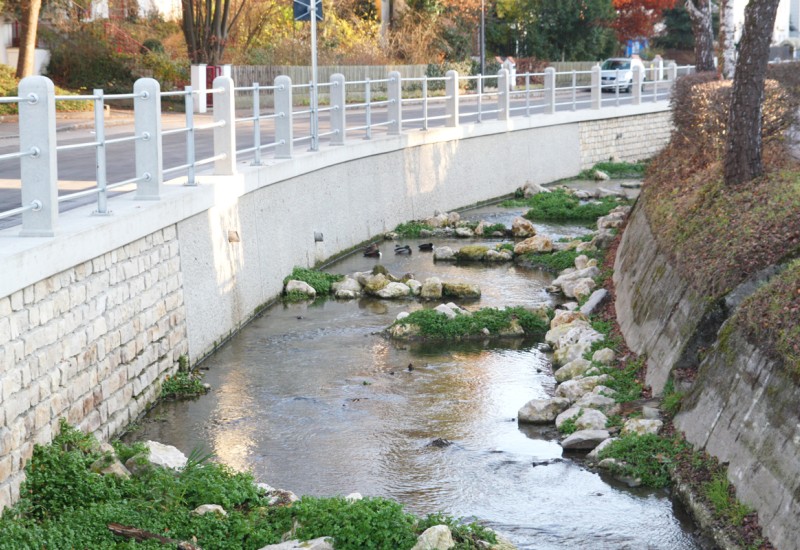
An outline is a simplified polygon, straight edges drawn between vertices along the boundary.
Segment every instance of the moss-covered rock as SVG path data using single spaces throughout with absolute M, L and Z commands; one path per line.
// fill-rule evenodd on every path
M 482 261 L 485 257 L 489 249 L 488 247 L 480 245 L 470 245 L 460 248 L 456 255 L 456 256 L 459 261 Z
M 444 297 L 460 298 L 475 299 L 480 298 L 481 294 L 480 286 L 471 283 L 455 282 L 444 282 L 442 285 L 442 293 Z

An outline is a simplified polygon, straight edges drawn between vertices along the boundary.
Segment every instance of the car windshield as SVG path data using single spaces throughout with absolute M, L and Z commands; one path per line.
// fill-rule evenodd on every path
M 621 60 L 609 59 L 604 62 L 602 66 L 602 70 L 625 70 L 630 69 L 630 61 L 625 60 Z

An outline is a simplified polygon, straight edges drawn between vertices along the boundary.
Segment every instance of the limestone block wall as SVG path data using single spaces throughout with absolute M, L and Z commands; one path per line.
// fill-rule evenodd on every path
M 655 113 L 633 117 L 610 118 L 581 122 L 580 127 L 581 165 L 582 169 L 590 168 L 594 164 L 612 159 L 616 161 L 635 161 L 651 158 L 661 150 L 669 140 L 672 129 L 671 111 L 663 111 Z
M 156 383 L 165 372 L 174 370 L 178 357 L 187 352 L 185 313 L 176 225 L 171 225 L 153 233 L 36 282 L 0 299 L 0 508 L 17 500 L 25 463 L 31 456 L 34 443 L 50 443 L 61 417 L 104 440 L 123 428 L 154 400 L 161 385 Z
M 733 326 L 725 326 L 716 344 L 702 363 L 690 394 L 684 399 L 681 412 L 675 417 L 675 423 L 691 443 L 728 463 L 728 477 L 735 484 L 738 498 L 759 512 L 759 522 L 776 549 L 796 549 L 800 543 L 800 463 L 800 425 L 797 421 L 797 405 L 800 400 L 800 386 L 795 378 L 763 355 L 760 350 L 747 342 L 747 336 Z

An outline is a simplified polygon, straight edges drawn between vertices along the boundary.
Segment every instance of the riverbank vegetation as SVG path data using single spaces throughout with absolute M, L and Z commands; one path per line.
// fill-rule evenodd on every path
M 112 533 L 108 526 L 115 523 L 170 540 L 173 545 L 181 541 L 206 549 L 255 549 L 280 542 L 285 533 L 304 540 L 325 536 L 334 536 L 336 549 L 390 548 L 409 549 L 416 543 L 417 536 L 430 526 L 444 524 L 450 526 L 458 549 L 484 548 L 482 541 L 496 543 L 495 534 L 475 523 L 463 523 L 439 514 L 420 518 L 405 512 L 399 503 L 384 498 L 368 498 L 351 502 L 342 497 L 324 498 L 305 497 L 293 504 L 271 503 L 264 490 L 257 487 L 251 474 L 236 472 L 194 452 L 185 467 L 176 471 L 159 467 L 141 466 L 133 476 L 102 475 L 94 471 L 113 461 L 112 454 L 103 451 L 95 439 L 62 422 L 60 434 L 47 446 L 36 446 L 28 465 L 19 503 L 5 510 L 0 521 L 0 549 L 37 548 L 132 548 L 165 548 L 163 542 L 154 538 L 137 543 Z M 116 456 L 122 461 L 147 453 L 144 444 L 129 446 L 115 442 Z M 195 514 L 194 509 L 204 504 L 219 504 L 227 513 Z
M 617 206 L 631 204 L 628 200 L 612 196 L 589 200 L 582 200 L 566 189 L 555 189 L 546 193 L 538 193 L 528 198 L 507 200 L 500 204 L 504 207 L 528 207 L 529 211 L 523 217 L 533 221 L 557 221 L 594 222 L 600 217 L 606 215 Z
M 417 337 L 428 340 L 459 340 L 475 338 L 485 338 L 491 336 L 520 336 L 519 328 L 525 335 L 542 334 L 547 331 L 548 319 L 540 313 L 530 311 L 522 307 L 514 307 L 505 309 L 483 308 L 468 314 L 458 314 L 452 317 L 431 309 L 423 309 L 412 312 L 406 317 L 396 321 L 393 325 L 412 326 L 418 328 Z

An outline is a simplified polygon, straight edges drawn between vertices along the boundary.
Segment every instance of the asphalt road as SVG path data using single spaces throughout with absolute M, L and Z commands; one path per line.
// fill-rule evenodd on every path
M 58 152 L 59 195 L 63 197 L 96 185 L 96 164 L 94 147 Z M 106 145 L 108 185 L 135 177 L 134 142 Z M 19 160 L 0 161 L 0 213 L 19 207 L 21 203 Z M 58 146 L 93 142 L 96 136 L 90 120 L 76 125 L 74 121 L 59 121 Z M 175 134 L 162 137 L 164 170 L 187 164 L 187 147 L 185 134 Z M 366 129 L 353 129 L 366 125 L 365 110 L 361 108 L 347 110 L 347 141 L 366 138 Z M 538 94 L 526 102 L 524 96 L 512 98 L 511 117 L 525 116 L 528 106 L 534 116 L 542 111 L 545 102 Z M 213 156 L 213 129 L 195 131 L 195 159 L 199 160 Z M 412 102 L 403 107 L 403 131 L 422 130 L 422 121 L 408 122 L 423 117 L 422 102 Z M 295 149 L 306 149 L 310 148 L 310 127 L 308 115 L 295 116 Z M 9 122 L 0 125 L 0 155 L 19 151 L 19 140 Z M 110 120 L 106 130 L 106 139 L 133 135 L 133 119 L 124 117 L 120 120 Z M 478 105 L 475 97 L 462 96 L 460 103 L 460 123 L 471 123 L 477 120 Z M 253 122 L 239 122 L 236 130 L 237 150 L 253 148 Z M 186 127 L 184 114 L 165 113 L 162 118 L 162 130 Z M 484 98 L 480 108 L 483 120 L 495 120 L 498 113 L 486 113 L 497 108 L 496 98 Z M 274 141 L 274 125 L 271 119 L 261 121 L 261 145 Z M 632 103 L 630 94 L 607 94 L 603 95 L 604 106 Z M 59 209 L 63 211 L 97 201 L 93 195 L 61 202 Z M 564 91 L 557 95 L 557 111 L 573 110 L 572 93 Z M 387 120 L 386 106 L 371 108 L 371 125 L 379 124 Z M 429 102 L 428 117 L 444 116 L 444 101 L 434 99 Z M 586 89 L 575 93 L 576 109 L 589 108 L 590 92 Z M 329 114 L 323 111 L 320 115 L 319 130 L 320 134 L 330 131 Z M 0 220 L 0 229 L 20 224 L 20 215 Z M 372 138 L 387 134 L 386 125 L 371 128 Z M 211 122 L 211 115 L 195 115 L 195 126 Z M 134 189 L 132 184 L 109 192 L 110 196 Z M 165 174 L 166 179 L 187 175 L 185 170 Z M 445 120 L 431 120 L 428 128 L 443 127 Z M 645 87 L 643 101 L 652 101 L 652 90 Z M 238 155 L 239 160 L 253 160 L 253 152 Z M 273 157 L 272 151 L 268 149 L 262 153 L 264 160 Z M 320 148 L 326 147 L 330 137 L 321 137 Z M 250 113 L 238 113 L 240 117 L 249 117 Z

